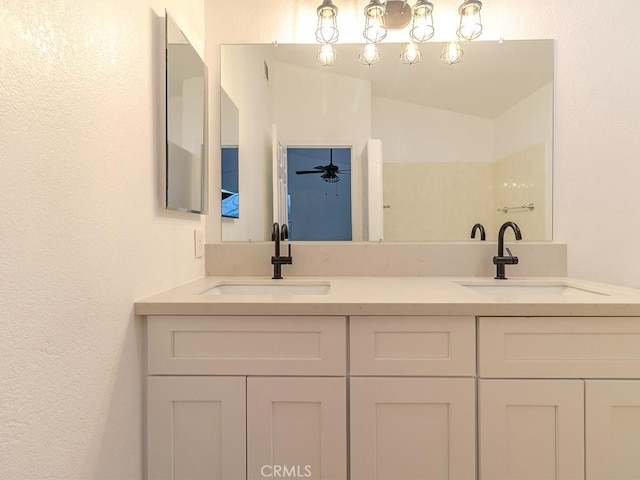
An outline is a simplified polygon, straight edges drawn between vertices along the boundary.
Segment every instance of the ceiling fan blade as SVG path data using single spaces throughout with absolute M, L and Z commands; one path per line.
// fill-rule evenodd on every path
M 328 165 L 321 166 L 323 165 L 313 167 L 315 170 L 297 171 L 296 170 L 296 174 L 305 174 L 322 173 L 321 177 L 325 182 L 330 183 L 335 183 L 340 181 L 340 177 L 337 175 L 338 173 L 342 174 L 351 175 L 351 169 L 341 170 L 338 165 L 333 164 L 333 149 L 329 149 L 330 157 L 330 161 Z

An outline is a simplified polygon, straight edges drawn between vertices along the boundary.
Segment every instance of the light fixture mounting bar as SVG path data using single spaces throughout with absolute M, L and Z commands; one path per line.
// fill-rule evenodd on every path
M 412 18 L 411 12 L 411 8 L 408 4 L 408 0 L 387 0 L 385 7 L 385 13 L 384 17 L 385 27 L 388 29 L 401 29 L 407 26 L 410 22 Z

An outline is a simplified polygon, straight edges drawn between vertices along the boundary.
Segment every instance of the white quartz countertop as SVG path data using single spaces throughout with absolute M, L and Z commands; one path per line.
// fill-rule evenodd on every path
M 640 290 L 563 277 L 510 278 L 506 280 L 476 277 L 292 277 L 274 281 L 267 277 L 205 277 L 135 302 L 135 312 L 139 315 L 463 315 L 486 316 L 640 316 Z M 328 294 L 210 294 L 204 292 L 221 285 L 302 285 L 328 286 Z M 498 285 L 498 292 L 506 285 L 511 292 L 504 293 L 495 293 L 494 285 Z M 473 285 L 489 286 L 474 289 Z

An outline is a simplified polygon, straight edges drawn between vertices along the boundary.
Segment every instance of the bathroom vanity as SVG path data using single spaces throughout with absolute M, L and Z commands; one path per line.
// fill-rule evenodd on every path
M 468 479 L 529 478 L 614 479 L 635 477 L 640 469 L 640 291 L 563 278 L 514 279 L 503 282 L 473 278 L 395 277 L 265 279 L 210 277 L 196 281 L 136 303 L 136 313 L 147 317 L 148 380 L 147 452 L 148 478 L 220 478 L 227 479 L 298 478 L 351 479 L 399 478 Z

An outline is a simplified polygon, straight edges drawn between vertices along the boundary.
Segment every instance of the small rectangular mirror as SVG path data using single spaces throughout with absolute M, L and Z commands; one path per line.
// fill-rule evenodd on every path
M 204 62 L 173 19 L 166 13 L 165 47 L 166 52 L 166 209 L 201 214 L 207 214 L 207 166 L 206 103 L 207 69 Z

